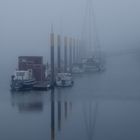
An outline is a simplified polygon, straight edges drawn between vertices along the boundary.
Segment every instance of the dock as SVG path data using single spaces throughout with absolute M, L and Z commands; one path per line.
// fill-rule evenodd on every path
M 42 81 L 44 82 L 36 82 L 38 83 L 34 85 L 33 88 L 34 91 L 46 91 L 50 89 L 50 84 L 46 81 Z

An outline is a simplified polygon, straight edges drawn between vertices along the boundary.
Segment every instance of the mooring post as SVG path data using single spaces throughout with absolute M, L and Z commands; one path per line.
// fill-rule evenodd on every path
M 67 72 L 67 37 L 65 37 L 64 40 L 64 72 Z
M 73 66 L 75 63 L 75 39 L 73 39 Z
M 51 49 L 51 56 L 50 54 L 51 58 L 50 56 L 51 62 L 51 88 L 54 88 L 55 79 L 53 78 L 55 78 L 54 74 L 55 76 L 54 69 L 54 38 L 53 27 L 50 35 Z
M 57 51 L 57 58 L 58 60 L 57 59 L 58 67 L 58 73 L 62 72 L 61 71 L 61 36 L 59 34 L 57 37 L 57 48 L 58 46 Z
M 79 42 L 77 38 L 76 45 L 76 62 L 78 65 L 79 61 Z
M 69 61 L 70 73 L 72 73 L 72 38 L 70 38 L 69 43 Z

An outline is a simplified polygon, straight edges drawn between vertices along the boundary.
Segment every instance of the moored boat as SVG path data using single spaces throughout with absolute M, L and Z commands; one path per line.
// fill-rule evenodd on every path
M 11 90 L 14 91 L 25 91 L 32 90 L 33 86 L 37 83 L 36 82 L 32 75 L 32 70 L 23 71 L 19 70 L 16 70 L 14 74 L 14 75 L 11 76 Z
M 84 72 L 83 69 L 78 66 L 74 66 L 72 69 L 72 73 L 75 74 L 82 74 Z
M 74 81 L 73 81 L 71 73 L 58 73 L 56 76 L 56 86 L 59 87 L 71 87 L 74 83 Z
M 86 59 L 84 63 L 83 62 L 83 67 L 85 72 L 96 72 L 100 71 L 100 63 L 93 57 Z

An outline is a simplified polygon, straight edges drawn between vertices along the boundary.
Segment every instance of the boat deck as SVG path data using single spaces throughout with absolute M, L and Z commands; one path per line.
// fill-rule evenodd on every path
M 43 82 L 39 82 L 33 86 L 33 90 L 40 90 L 43 91 L 41 90 L 47 91 L 50 87 L 49 83 L 46 81 L 41 81 Z

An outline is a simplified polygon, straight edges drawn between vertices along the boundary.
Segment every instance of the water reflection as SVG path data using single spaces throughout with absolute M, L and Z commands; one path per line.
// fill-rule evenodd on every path
M 75 84 L 72 88 L 56 89 L 52 91 L 43 92 L 11 94 L 10 103 L 12 103 L 12 108 L 9 104 L 9 98 L 6 97 L 10 95 L 4 93 L 1 102 L 0 117 L 1 123 L 0 130 L 0 139 L 5 140 L 10 139 L 19 140 L 40 140 L 38 139 L 45 140 L 72 140 L 70 139 L 76 140 L 80 139 L 81 140 L 110 140 L 125 139 L 129 140 L 134 139 L 140 140 L 140 93 L 139 95 L 140 87 L 139 85 L 140 81 L 140 68 L 139 64 L 129 57 L 124 59 L 119 57 L 119 59 L 113 58 L 108 61 L 108 68 L 106 72 L 101 74 L 87 75 L 86 74 L 81 77 L 75 78 Z
M 97 116 L 98 114 L 97 115 L 98 111 L 98 101 L 92 102 L 94 101 L 86 101 L 88 102 L 84 102 L 83 105 L 83 113 L 85 125 L 85 130 L 88 140 L 93 140 L 94 138 L 95 129 Z
M 54 90 L 51 90 L 51 140 L 55 140 L 57 135 L 57 131 L 59 133 L 64 128 L 62 128 L 63 118 L 66 120 L 67 120 L 68 114 L 68 112 L 72 111 L 72 102 L 70 102 L 67 100 L 66 99 L 62 100 L 61 89 L 57 89 L 56 93 Z M 55 117 L 56 115 L 57 117 L 57 118 Z M 56 94 L 57 92 L 57 96 Z
M 52 90 L 49 92 L 44 93 L 42 92 L 35 92 L 11 93 L 11 106 L 12 106 L 14 110 L 18 110 L 18 113 L 39 113 L 39 116 L 43 115 L 42 114 L 43 111 L 46 116 L 47 114 L 46 120 L 43 120 L 44 122 L 49 121 L 50 123 L 49 129 L 51 130 L 46 133 L 50 132 L 50 139 L 52 140 L 56 140 L 59 133 L 60 133 L 65 129 L 63 129 L 68 120 L 67 118 L 70 116 L 70 112 L 72 111 L 72 101 L 69 101 L 66 96 L 64 98 L 64 94 L 62 95 L 61 87 L 60 89 L 58 88 L 59 89 Z M 20 116 L 23 117 L 25 116 Z M 47 107 L 47 111 L 46 109 Z
M 61 107 L 62 109 L 61 98 L 61 91 L 62 90 L 58 89 L 58 99 L 57 103 L 58 109 L 58 130 L 61 131 L 61 118 L 62 120 L 61 116 L 62 111 Z
M 65 112 L 65 121 L 67 118 L 67 112 L 68 114 L 67 109 L 67 102 L 65 100 L 64 104 Z
M 51 140 L 55 140 L 55 98 L 54 89 L 52 89 L 51 92 Z
M 24 113 L 31 112 L 42 112 L 43 110 L 43 99 L 41 94 L 29 93 L 12 93 L 11 96 L 11 100 L 12 106 L 18 108 L 18 111 L 23 113 L 24 111 Z

